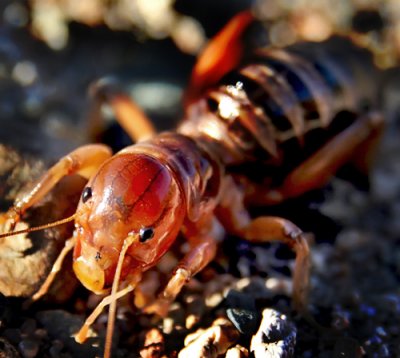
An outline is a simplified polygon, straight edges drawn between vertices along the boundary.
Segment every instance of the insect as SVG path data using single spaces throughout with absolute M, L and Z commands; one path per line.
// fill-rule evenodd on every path
M 284 218 L 267 216 L 252 218 L 247 209 L 253 205 L 273 205 L 323 186 L 338 169 L 348 162 L 361 171 L 367 171 L 369 160 L 383 126 L 382 115 L 372 110 L 360 111 L 366 100 L 373 107 L 375 94 L 364 92 L 357 85 L 363 78 L 358 71 L 352 71 L 347 62 L 334 57 L 329 46 L 307 44 L 285 50 L 271 49 L 258 49 L 251 60 L 240 65 L 243 55 L 242 34 L 254 19 L 250 13 L 244 12 L 232 19 L 206 48 L 195 67 L 186 99 L 187 104 L 185 118 L 175 132 L 156 133 L 151 123 L 141 111 L 126 95 L 109 85 L 98 85 L 94 89 L 95 100 L 110 104 L 122 126 L 136 143 L 113 155 L 108 147 L 98 144 L 83 146 L 68 154 L 48 170 L 29 193 L 19 198 L 7 214 L 12 223 L 10 232 L 2 234 L 0 238 L 75 221 L 75 233 L 66 242 L 48 277 L 33 299 L 37 299 L 47 292 L 67 253 L 73 250 L 73 267 L 76 275 L 85 287 L 98 294 L 108 294 L 88 318 L 76 337 L 76 341 L 83 342 L 90 326 L 106 305 L 110 305 L 104 357 L 110 357 L 117 299 L 133 291 L 140 281 L 144 272 L 155 265 L 168 250 L 180 231 L 188 241 L 190 248 L 178 265 L 156 301 L 144 308 L 145 312 L 165 315 L 169 306 L 190 278 L 204 268 L 215 257 L 217 240 L 222 235 L 219 224 L 228 232 L 254 242 L 279 241 L 289 246 L 296 254 L 293 282 L 293 306 L 300 312 L 306 311 L 309 285 L 309 246 L 305 234 L 294 224 Z M 88 180 L 75 214 L 54 223 L 22 231 L 14 231 L 15 225 L 30 207 L 41 200 L 62 177 L 77 173 Z M 360 52 L 354 45 L 343 51 L 350 59 Z

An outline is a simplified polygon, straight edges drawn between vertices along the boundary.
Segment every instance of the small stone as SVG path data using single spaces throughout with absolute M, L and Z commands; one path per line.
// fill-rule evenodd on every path
M 247 335 L 253 335 L 256 331 L 259 325 L 261 317 L 259 313 L 255 310 L 251 310 L 235 308 L 230 308 L 226 311 L 228 317 L 240 333 Z
M 247 358 L 249 355 L 249 353 L 247 349 L 239 345 L 235 345 L 237 346 L 230 348 L 227 352 L 225 356 L 225 358 Z
M 21 352 L 24 358 L 35 358 L 39 350 L 39 342 L 35 340 L 29 339 L 23 339 L 19 344 L 19 349 Z
M 186 329 L 190 329 L 192 328 L 198 323 L 205 312 L 205 304 L 204 299 L 202 296 L 198 295 L 190 295 L 186 297 L 185 296 L 185 301 L 187 304 L 185 324 Z
M 38 339 L 43 339 L 47 337 L 47 331 L 44 329 L 36 329 L 34 332 L 34 337 Z
M 91 357 L 101 353 L 102 349 L 94 344 L 96 338 L 92 338 L 93 345 L 85 344 L 79 344 L 74 340 L 73 335 L 76 334 L 83 324 L 82 318 L 76 315 L 74 315 L 62 310 L 49 310 L 45 311 L 41 311 L 36 314 L 36 317 L 38 321 L 47 331 L 50 338 L 56 340 L 62 341 L 65 346 L 65 348 L 75 356 L 84 356 Z
M 274 358 L 292 357 L 294 353 L 294 349 L 296 344 L 296 339 L 297 333 L 296 328 L 292 322 L 288 320 L 287 316 L 273 309 L 268 308 L 263 310 L 263 318 L 258 331 L 251 340 L 250 351 L 254 353 L 255 358 L 269 357 Z
M 207 307 L 214 308 L 218 306 L 223 300 L 223 296 L 221 292 L 217 292 L 210 295 L 205 298 L 205 303 Z
M 158 329 L 155 328 L 150 330 L 146 333 L 144 342 L 143 347 L 140 351 L 141 358 L 157 358 L 161 357 L 164 351 L 164 338 L 162 334 Z
M 236 342 L 239 337 L 239 333 L 232 324 L 231 322 L 226 319 L 221 318 L 214 321 L 213 325 L 206 329 L 201 329 L 193 334 L 187 336 L 185 340 L 185 346 L 179 353 L 178 358 L 216 358 L 221 355 L 226 353 L 229 347 Z

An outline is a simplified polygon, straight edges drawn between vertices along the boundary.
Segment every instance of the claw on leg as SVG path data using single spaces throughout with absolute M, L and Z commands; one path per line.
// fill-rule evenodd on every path
M 283 218 L 278 217 L 266 216 L 259 217 L 252 220 L 248 212 L 244 206 L 244 192 L 239 189 L 231 178 L 228 176 L 224 183 L 222 198 L 217 211 L 218 218 L 225 227 L 232 233 L 255 243 L 263 243 L 277 241 L 289 246 L 296 254 L 295 265 L 293 276 L 293 306 L 297 311 L 302 312 L 306 311 L 307 305 L 309 286 L 310 264 L 310 258 L 309 245 L 305 234 L 293 223 Z
M 285 219 L 277 217 L 259 217 L 251 222 L 245 229 L 245 238 L 252 242 L 264 242 L 279 241 L 287 245 L 296 253 L 295 266 L 293 276 L 293 306 L 297 311 L 302 312 L 306 311 L 309 290 L 310 258 L 309 245 L 305 235 L 296 225 Z

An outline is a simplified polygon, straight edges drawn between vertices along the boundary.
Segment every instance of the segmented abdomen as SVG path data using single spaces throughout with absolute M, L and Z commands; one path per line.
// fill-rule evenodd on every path
M 372 105 L 375 95 L 364 90 L 372 86 L 366 86 L 363 81 L 369 81 L 374 69 L 368 52 L 360 49 L 345 39 L 335 39 L 324 43 L 304 43 L 285 49 L 262 49 L 257 51 L 251 61 L 223 78 L 219 86 L 208 91 L 202 99 L 189 107 L 187 117 L 178 130 L 192 137 L 201 137 L 203 141 L 213 141 L 219 144 L 222 159 L 225 165 L 236 165 L 249 162 L 261 162 L 267 166 L 278 167 L 286 166 L 287 171 L 303 160 L 336 133 L 349 125 L 354 118 L 351 113 L 359 112 L 367 102 Z

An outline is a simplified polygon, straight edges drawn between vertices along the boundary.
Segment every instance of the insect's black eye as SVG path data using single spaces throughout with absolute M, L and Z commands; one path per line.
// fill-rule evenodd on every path
M 90 187 L 86 187 L 83 191 L 82 196 L 82 202 L 85 203 L 92 197 L 92 189 Z
M 150 239 L 154 236 L 154 229 L 150 227 L 148 228 L 141 228 L 139 232 L 139 241 L 143 243 Z
M 215 112 L 217 111 L 219 106 L 219 102 L 213 98 L 207 98 L 207 103 L 208 107 L 211 112 Z

